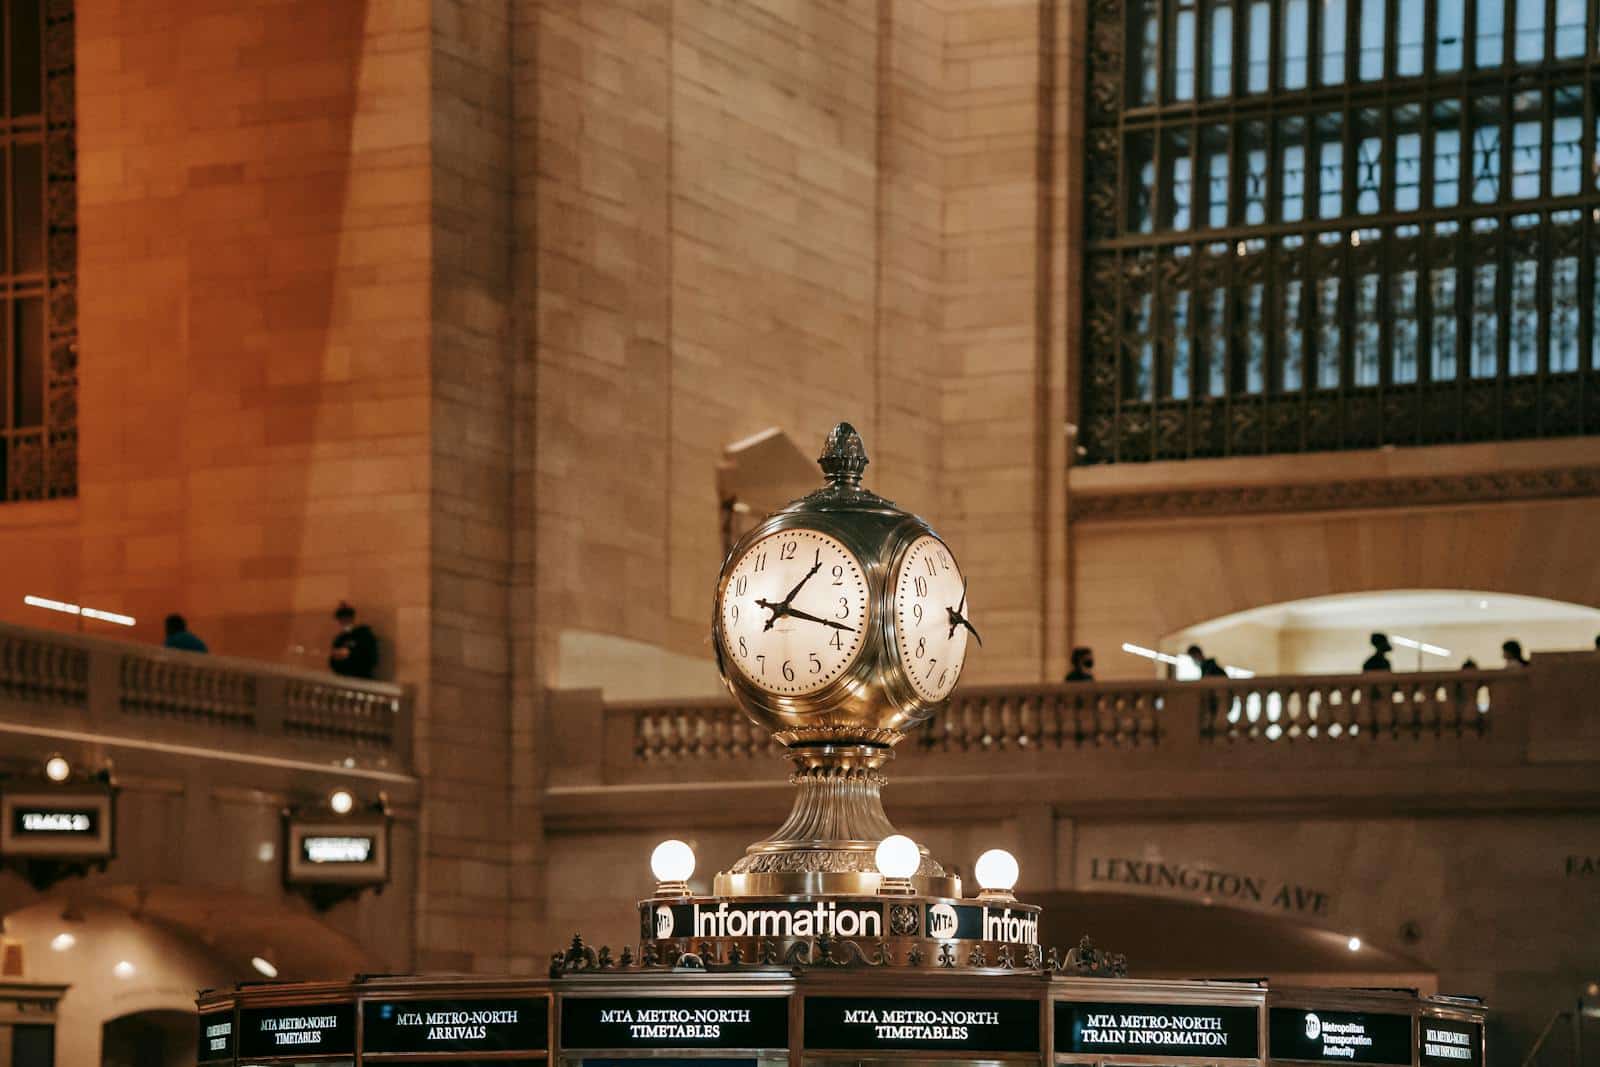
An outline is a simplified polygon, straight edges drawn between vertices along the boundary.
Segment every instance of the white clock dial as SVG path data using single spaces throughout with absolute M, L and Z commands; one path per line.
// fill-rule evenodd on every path
M 863 646 L 867 609 L 867 587 L 861 566 L 852 552 L 834 538 L 813 530 L 795 529 L 773 533 L 751 544 L 728 574 L 718 607 L 722 628 L 723 653 L 750 682 L 773 694 L 798 695 L 817 691 L 840 676 Z
M 939 701 L 948 696 L 956 684 L 963 666 L 969 633 L 973 633 L 963 577 L 949 549 L 935 536 L 925 535 L 913 542 L 902 558 L 895 578 L 894 606 L 897 650 L 903 667 L 916 693 L 926 701 Z

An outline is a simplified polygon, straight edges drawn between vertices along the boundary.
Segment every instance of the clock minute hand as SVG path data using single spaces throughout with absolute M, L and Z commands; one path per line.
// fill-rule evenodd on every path
M 786 614 L 792 617 L 817 623 L 826 626 L 844 631 L 855 632 L 855 628 L 843 624 L 836 621 L 818 617 L 797 609 L 790 608 L 786 610 Z
M 950 628 L 948 637 L 953 638 L 957 626 L 963 626 L 976 638 L 981 648 L 983 643 L 980 635 L 970 622 L 956 609 L 947 607 L 948 617 Z
M 820 557 L 816 562 L 789 592 L 782 602 L 782 606 L 787 609 L 802 588 L 821 568 Z

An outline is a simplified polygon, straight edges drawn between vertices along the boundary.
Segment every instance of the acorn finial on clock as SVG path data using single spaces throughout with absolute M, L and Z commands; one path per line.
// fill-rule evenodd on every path
M 830 485 L 856 487 L 860 485 L 863 472 L 869 461 L 860 435 L 849 422 L 839 422 L 825 440 L 823 451 L 818 461 Z

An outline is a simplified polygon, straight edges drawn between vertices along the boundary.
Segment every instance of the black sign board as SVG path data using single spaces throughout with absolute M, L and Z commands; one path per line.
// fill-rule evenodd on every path
M 104 859 L 113 856 L 113 833 L 114 811 L 110 789 L 89 792 L 53 791 L 33 793 L 6 793 L 0 796 L 0 854 L 17 857 L 76 859 Z
M 286 825 L 287 842 L 285 850 L 286 881 L 293 885 L 380 885 L 389 881 L 388 823 L 385 817 L 347 818 L 335 821 L 313 820 L 289 819 Z
M 507 998 L 499 999 L 409 1000 L 367 1000 L 363 1006 L 363 1051 L 368 1053 L 425 1052 L 530 1051 L 547 1049 L 548 998 Z
M 1411 1063 L 1411 1017 L 1406 1015 L 1296 1008 L 1272 1008 L 1269 1020 L 1269 1051 L 1272 1060 L 1407 1065 Z
M 1259 1013 L 1251 1006 L 1113 1002 L 1057 1002 L 1054 1007 L 1056 1052 L 1071 1053 L 1189 1057 L 1195 1056 L 1253 1058 L 1259 1057 Z
M 951 998 L 806 997 L 804 1011 L 805 1045 L 812 1050 L 937 1050 L 995 1052 L 1038 1052 L 1040 1044 L 1040 1004 L 1034 1000 L 955 999 Z
M 748 902 L 722 900 L 712 904 L 671 904 L 645 905 L 642 933 L 646 939 L 747 937 L 776 939 L 830 937 L 879 939 L 886 936 L 884 905 L 879 901 L 825 900 L 810 902 L 761 901 Z
M 561 1044 L 564 1049 L 645 1049 L 714 1048 L 785 1049 L 788 1045 L 788 997 L 681 996 L 675 997 L 567 997 L 561 1001 Z
M 244 1008 L 239 1011 L 237 1048 L 240 1057 L 302 1058 L 309 1056 L 354 1053 L 354 1010 L 351 1004 L 304 1004 L 261 1008 Z
M 200 1062 L 233 1060 L 235 1051 L 235 1033 L 234 1014 L 232 1008 L 200 1014 L 198 1026 L 197 1057 Z
M 1425 1067 L 1482 1067 L 1482 1024 L 1472 1021 L 1438 1018 L 1423 1015 L 1418 1020 L 1419 1063 Z

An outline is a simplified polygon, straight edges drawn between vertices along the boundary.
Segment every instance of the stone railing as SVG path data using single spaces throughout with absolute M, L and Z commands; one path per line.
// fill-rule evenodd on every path
M 1033 772 L 1111 760 L 1118 766 L 1167 765 L 1310 767 L 1393 763 L 1514 763 L 1582 758 L 1571 753 L 1600 749 L 1600 727 L 1589 726 L 1588 695 L 1600 687 L 1600 654 L 1562 653 L 1537 657 L 1526 670 L 1480 670 L 1423 673 L 963 687 L 949 706 L 897 748 L 901 771 L 984 773 L 1002 766 Z M 724 699 L 604 703 L 597 691 L 552 692 L 552 765 L 560 782 L 690 781 L 729 776 L 753 779 L 769 776 L 782 750 Z
M 244 660 L 182 652 L 142 645 L 0 624 L 0 721 L 115 737 L 119 735 L 315 758 L 333 758 L 395 769 L 409 768 L 410 698 L 405 688 L 388 683 L 359 681 Z

